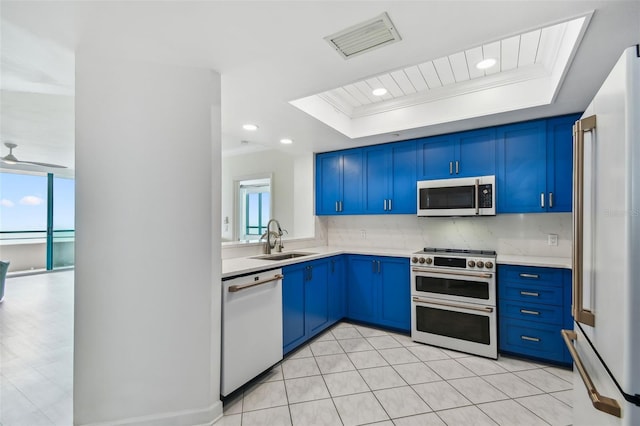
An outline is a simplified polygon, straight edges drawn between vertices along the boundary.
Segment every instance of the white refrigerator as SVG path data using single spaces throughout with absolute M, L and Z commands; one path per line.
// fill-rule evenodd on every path
M 563 330 L 563 336 L 574 359 L 574 425 L 640 425 L 640 46 L 627 48 L 581 118 L 574 126 L 574 190 L 573 303 L 574 331 Z

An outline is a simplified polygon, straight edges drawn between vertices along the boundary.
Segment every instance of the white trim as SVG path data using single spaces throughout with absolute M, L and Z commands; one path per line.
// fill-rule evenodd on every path
M 183 410 L 158 414 L 134 417 L 105 422 L 89 423 L 84 426 L 163 426 L 186 425 L 212 425 L 222 416 L 223 412 L 222 402 L 219 399 L 208 407 L 201 409 Z

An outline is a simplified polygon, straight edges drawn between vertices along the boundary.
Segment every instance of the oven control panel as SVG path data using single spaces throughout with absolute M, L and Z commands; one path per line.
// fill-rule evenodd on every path
M 468 258 L 446 257 L 423 255 L 415 255 L 411 257 L 411 263 L 417 266 L 432 266 L 450 268 L 473 270 L 486 270 L 493 271 L 495 266 L 494 261 L 480 258 Z

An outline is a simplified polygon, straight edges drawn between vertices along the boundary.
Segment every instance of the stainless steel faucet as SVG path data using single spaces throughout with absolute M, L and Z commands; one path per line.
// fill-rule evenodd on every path
M 260 237 L 260 241 L 266 238 L 264 246 L 264 254 L 271 254 L 272 249 L 276 248 L 276 251 L 281 252 L 283 247 L 282 241 L 283 231 L 280 224 L 276 219 L 270 219 L 267 225 L 266 232 Z M 277 227 L 277 231 L 271 231 L 271 225 L 274 221 Z M 274 239 L 272 244 L 272 236 Z

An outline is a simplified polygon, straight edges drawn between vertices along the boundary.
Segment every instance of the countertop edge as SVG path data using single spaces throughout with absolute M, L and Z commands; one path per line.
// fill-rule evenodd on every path
M 253 256 L 226 259 L 222 260 L 222 271 L 221 278 L 226 279 L 247 274 L 281 268 L 287 266 L 334 256 L 346 254 L 409 258 L 411 254 L 410 250 L 348 247 L 338 247 L 322 246 L 291 250 L 291 252 L 305 252 L 314 253 L 307 256 L 277 261 L 258 259 Z M 496 264 L 572 269 L 571 257 L 548 257 L 521 255 L 497 255 Z

